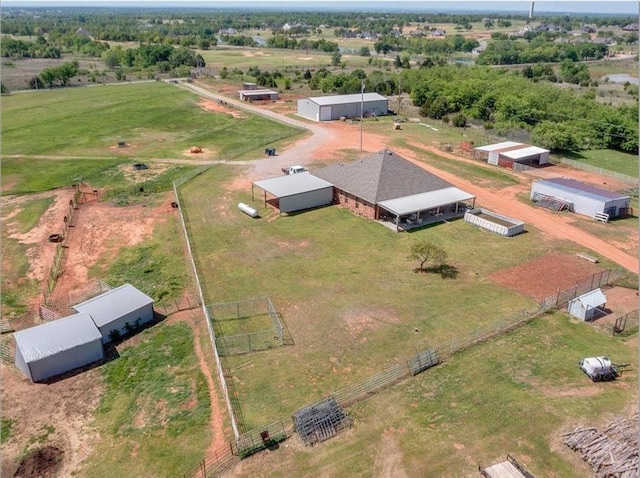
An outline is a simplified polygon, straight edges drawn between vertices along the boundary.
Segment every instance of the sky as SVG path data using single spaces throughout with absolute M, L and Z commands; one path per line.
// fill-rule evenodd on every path
M 469 11 L 515 12 L 528 14 L 531 2 L 525 1 L 498 0 L 490 1 L 463 1 L 449 0 L 445 1 L 417 0 L 375 0 L 359 1 L 341 0 L 305 1 L 255 0 L 175 0 L 171 1 L 145 0 L 3 0 L 4 7 L 23 6 L 74 6 L 85 7 L 96 6 L 141 7 L 156 8 L 160 7 L 203 8 L 231 8 L 235 7 L 250 8 L 258 7 L 297 10 L 326 9 L 346 10 L 411 11 L 437 12 L 448 11 L 454 12 Z M 535 4 L 535 12 L 544 13 L 567 13 L 571 14 L 598 13 L 624 14 L 638 16 L 639 4 L 637 0 L 610 1 L 596 0 L 555 1 L 538 0 Z

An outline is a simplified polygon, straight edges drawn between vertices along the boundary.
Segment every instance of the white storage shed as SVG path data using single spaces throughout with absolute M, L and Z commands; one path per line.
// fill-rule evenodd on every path
M 568 310 L 569 314 L 584 321 L 594 320 L 597 311 L 603 311 L 606 304 L 606 298 L 602 291 L 598 288 L 571 300 L 568 305 Z
M 122 334 L 127 333 L 127 325 L 134 327 L 148 322 L 153 319 L 153 299 L 129 284 L 125 284 L 74 306 L 73 310 L 91 315 L 102 336 L 103 344 L 111 341 L 110 334 L 115 330 Z
M 316 121 L 324 121 L 337 120 L 342 117 L 349 118 L 360 117 L 362 113 L 365 117 L 370 116 L 383 116 L 388 114 L 388 99 L 377 93 L 352 94 L 317 97 L 312 97 L 298 100 L 297 107 L 297 115 Z
M 613 191 L 606 190 L 568 178 L 553 178 L 535 181 L 532 185 L 530 199 L 536 202 L 545 197 L 557 198 L 569 204 L 574 212 L 594 218 L 599 214 L 607 214 L 609 219 L 626 216 L 630 210 L 630 197 Z
M 289 213 L 327 205 L 332 203 L 333 197 L 333 185 L 325 180 L 316 177 L 307 172 L 303 172 L 263 180 L 252 183 L 252 199 L 254 196 L 254 185 L 264 191 L 264 204 L 269 204 L 277 208 L 282 213 Z
M 474 148 L 473 155 L 474 159 L 486 159 L 489 164 L 497 165 L 513 169 L 516 169 L 514 163 L 534 166 L 538 166 L 548 164 L 550 151 L 546 149 L 517 142 L 509 141 L 502 142 Z
M 245 90 L 238 90 L 237 94 L 238 93 L 240 100 L 245 101 L 274 100 L 279 99 L 279 92 L 267 89 L 247 89 Z
M 19 331 L 13 334 L 16 342 L 15 365 L 33 382 L 39 382 L 89 364 L 104 358 L 104 351 L 102 343 L 102 336 L 89 314 L 81 313 Z

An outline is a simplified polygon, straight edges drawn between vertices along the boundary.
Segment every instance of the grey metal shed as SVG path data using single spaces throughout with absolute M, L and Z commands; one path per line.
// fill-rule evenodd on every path
M 377 93 L 338 95 L 319 97 L 312 97 L 298 100 L 297 107 L 297 115 L 316 121 L 323 121 L 336 120 L 342 117 L 350 118 L 355 117 L 360 117 L 362 112 L 364 116 L 372 115 L 377 116 L 388 115 L 388 99 Z
M 126 334 L 128 326 L 141 325 L 153 319 L 153 299 L 129 284 L 125 284 L 79 304 L 73 306 L 73 309 L 81 313 L 86 313 L 91 315 L 102 336 L 103 343 L 109 342 L 111 333 L 115 330 L 122 334 Z
M 606 304 L 606 298 L 602 291 L 598 288 L 571 300 L 568 305 L 568 310 L 569 314 L 584 321 L 593 320 L 598 311 L 603 311 Z
M 532 185 L 530 199 L 537 202 L 540 198 L 547 197 L 556 198 L 571 204 L 571 208 L 574 212 L 594 218 L 599 214 L 607 214 L 609 219 L 627 215 L 630 207 L 630 197 L 613 191 L 606 190 L 568 178 L 553 178 L 535 181 Z
M 279 92 L 267 89 L 248 89 L 246 90 L 238 90 L 239 99 L 243 101 L 264 100 L 277 100 L 279 97 Z
M 288 213 L 331 204 L 333 199 L 333 185 L 325 180 L 316 177 L 307 172 L 292 174 L 259 181 L 252 183 L 252 199 L 254 196 L 254 185 L 264 191 L 264 197 L 265 207 L 267 203 L 279 209 L 281 213 Z M 267 199 L 267 193 L 271 195 L 272 199 Z
M 16 342 L 15 365 L 33 382 L 39 382 L 105 358 L 102 342 L 102 336 L 89 314 L 81 313 L 49 322 L 13 333 Z

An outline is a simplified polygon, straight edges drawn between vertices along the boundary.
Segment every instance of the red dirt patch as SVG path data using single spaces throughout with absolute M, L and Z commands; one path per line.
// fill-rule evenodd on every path
M 551 253 L 533 261 L 511 268 L 498 271 L 490 275 L 490 279 L 508 288 L 524 295 L 530 296 L 540 301 L 555 294 L 559 290 L 568 289 L 590 276 L 603 270 L 599 267 L 592 263 L 581 260 L 576 257 L 567 254 Z
M 241 111 L 235 109 L 219 102 L 212 100 L 208 100 L 202 99 L 199 103 L 200 107 L 208 111 L 212 111 L 222 113 L 230 114 L 233 118 L 240 119 L 245 118 L 248 116 Z

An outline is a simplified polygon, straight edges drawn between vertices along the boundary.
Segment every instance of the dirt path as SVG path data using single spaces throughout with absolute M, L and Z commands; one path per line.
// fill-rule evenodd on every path
M 532 207 L 519 201 L 515 195 L 519 193 L 529 194 L 529 186 L 523 183 L 497 190 L 488 190 L 456 175 L 441 170 L 417 160 L 414 152 L 410 150 L 397 150 L 400 154 L 426 170 L 435 174 L 458 187 L 476 196 L 476 204 L 493 211 L 529 223 L 542 231 L 546 237 L 572 241 L 584 247 L 592 250 L 633 272 L 638 272 L 638 259 L 623 252 L 616 247 L 601 239 L 570 225 L 571 218 L 555 215 L 545 209 Z M 452 155 L 442 155 L 440 151 L 436 150 L 430 152 L 457 160 L 457 157 Z
M 224 430 L 224 412 L 221 408 L 216 386 L 214 379 L 215 374 L 215 370 L 211 370 L 207 361 L 205 352 L 202 347 L 201 342 L 203 335 L 209 340 L 208 334 L 204 320 L 202 310 L 200 308 L 172 314 L 167 320 L 169 323 L 178 322 L 187 322 L 191 327 L 194 334 L 194 350 L 202 372 L 207 382 L 207 387 L 209 392 L 211 413 L 210 420 L 213 438 L 204 456 L 210 456 L 227 445 Z

